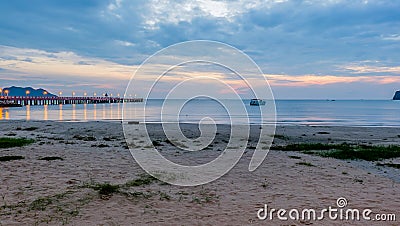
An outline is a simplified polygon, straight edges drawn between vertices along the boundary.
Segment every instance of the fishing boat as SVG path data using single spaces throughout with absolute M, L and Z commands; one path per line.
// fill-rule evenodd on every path
M 264 100 L 260 99 L 251 99 L 250 104 L 252 106 L 256 106 L 265 105 L 266 103 Z

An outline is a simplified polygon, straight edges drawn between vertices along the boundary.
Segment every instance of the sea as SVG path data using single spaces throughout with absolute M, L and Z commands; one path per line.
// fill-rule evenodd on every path
M 220 102 L 210 99 L 195 99 L 190 101 L 174 100 L 165 101 L 161 99 L 150 99 L 140 103 L 134 103 L 90 104 L 30 106 L 7 108 L 0 108 L 0 120 L 46 120 L 71 122 L 72 121 L 82 122 L 93 121 L 137 121 L 151 123 L 167 122 L 198 123 L 206 118 L 205 122 L 220 124 L 268 124 L 273 123 L 285 125 L 343 126 L 388 127 L 400 127 L 400 101 L 384 100 L 275 100 L 275 104 L 268 103 L 263 106 L 249 106 L 250 100 L 227 100 Z M 276 112 L 276 120 L 270 115 L 275 106 Z

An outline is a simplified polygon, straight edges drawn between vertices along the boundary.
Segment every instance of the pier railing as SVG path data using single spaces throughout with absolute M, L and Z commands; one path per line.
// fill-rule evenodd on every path
M 133 98 L 111 97 L 78 97 L 80 96 L 66 97 L 68 96 L 63 97 L 57 96 L 58 97 L 34 96 L 1 96 L 0 99 L 8 102 L 12 102 L 16 104 L 27 105 L 47 105 L 70 104 L 85 104 L 108 103 L 112 103 L 135 102 L 143 102 L 143 98 Z

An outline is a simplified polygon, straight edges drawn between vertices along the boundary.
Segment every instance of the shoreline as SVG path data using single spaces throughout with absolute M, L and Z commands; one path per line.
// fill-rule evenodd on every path
M 30 139 L 36 139 L 34 143 L 26 146 L 0 149 L 0 156 L 22 156 L 24 159 L 0 162 L 2 185 L 0 189 L 0 223 L 6 225 L 52 225 L 64 223 L 68 225 L 92 224 L 145 224 L 190 225 L 194 224 L 247 225 L 252 224 L 256 225 L 305 224 L 298 221 L 278 221 L 268 222 L 257 219 L 257 210 L 267 204 L 272 208 L 317 208 L 335 205 L 336 199 L 343 197 L 348 199 L 350 208 L 369 208 L 378 213 L 396 213 L 400 218 L 400 208 L 397 200 L 400 192 L 400 169 L 384 166 L 377 166 L 375 162 L 351 161 L 328 158 L 296 151 L 271 150 L 259 168 L 252 172 L 248 171 L 249 162 L 252 157 L 257 136 L 258 126 L 253 126 L 248 143 L 248 147 L 235 167 L 224 176 L 208 184 L 192 187 L 173 186 L 154 180 L 150 180 L 133 158 L 126 145 L 121 122 L 88 122 L 22 121 L 0 121 L 1 128 L 0 137 L 24 137 Z M 295 143 L 311 143 L 340 144 L 344 142 L 360 145 L 400 145 L 400 131 L 395 128 L 304 126 L 278 126 L 273 146 L 283 146 Z M 203 151 L 195 152 L 178 150 L 169 144 L 159 129 L 160 124 L 147 124 L 150 136 L 159 143 L 158 150 L 172 161 L 193 165 L 205 163 L 220 155 L 228 135 L 229 126 L 218 126 L 219 133 L 212 147 Z M 196 137 L 199 132 L 197 127 L 192 124 L 185 124 L 181 126 L 185 134 Z M 117 186 L 115 192 L 105 195 L 100 195 L 97 189 L 108 184 Z M 365 225 L 366 221 L 335 222 L 328 219 L 319 223 L 330 224 Z M 142 137 L 134 135 L 136 149 L 146 148 Z M 400 158 L 378 162 L 400 163 Z M 50 160 L 39 160 L 52 157 L 60 159 Z M 318 223 L 312 220 L 304 223 Z M 397 222 L 386 222 L 392 225 Z M 142 184 L 136 185 L 140 180 Z
M 128 120 L 124 121 L 121 119 L 109 119 L 87 120 L 36 120 L 14 119 L 8 119 L 4 120 L 0 120 L 0 124 L 2 122 L 53 122 L 64 123 L 62 122 L 69 123 L 105 123 L 109 122 L 114 123 L 119 123 L 138 122 L 141 124 L 150 124 L 157 125 L 162 123 L 158 121 L 150 121 L 144 122 L 133 120 Z M 323 124 L 317 125 L 311 124 L 281 123 L 277 122 L 275 127 L 332 127 L 355 128 L 400 128 L 400 126 L 376 125 L 339 125 Z M 272 124 L 232 124 L 235 126 L 249 125 L 250 126 L 262 126 L 260 125 L 267 126 Z M 180 122 L 180 124 L 194 125 L 198 125 L 198 123 L 192 122 Z M 214 125 L 221 126 L 230 126 L 231 124 L 217 123 Z M 176 122 L 164 122 L 167 124 L 172 124 Z

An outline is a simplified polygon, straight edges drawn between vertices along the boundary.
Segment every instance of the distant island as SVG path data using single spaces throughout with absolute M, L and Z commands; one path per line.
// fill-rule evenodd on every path
M 400 91 L 396 91 L 394 96 L 393 99 L 394 100 L 400 100 Z
M 46 90 L 41 88 L 37 89 L 35 89 L 31 87 L 20 87 L 12 86 L 10 87 L 1 88 L 1 94 L 4 96 L 27 96 L 27 95 L 35 97 L 39 97 L 43 96 L 50 97 L 56 97 L 58 96 L 51 93 Z

